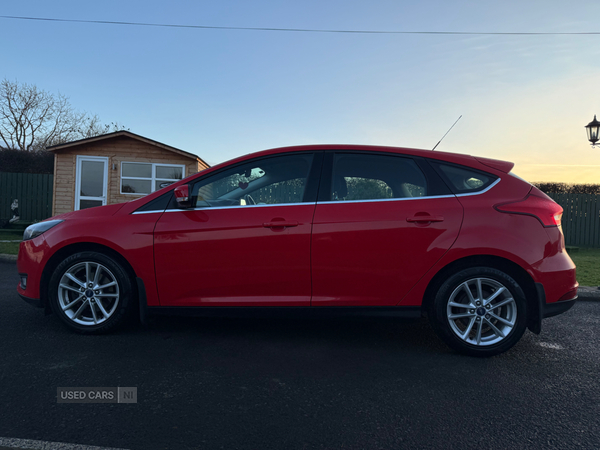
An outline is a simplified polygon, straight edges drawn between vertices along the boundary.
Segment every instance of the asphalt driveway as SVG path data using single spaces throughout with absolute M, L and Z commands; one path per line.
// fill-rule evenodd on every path
M 14 263 L 0 263 L 0 437 L 62 442 L 134 449 L 287 449 L 306 448 L 357 449 L 444 448 L 531 449 L 600 448 L 600 301 L 581 301 L 566 314 L 545 320 L 541 336 L 527 333 L 511 351 L 491 359 L 477 359 L 459 355 L 442 345 L 426 322 L 400 322 L 388 319 L 322 319 L 318 320 L 270 319 L 160 318 L 148 329 L 134 327 L 108 336 L 81 336 L 70 333 L 55 319 L 19 300 L 15 290 L 18 279 Z M 137 404 L 57 404 L 57 387 L 79 387 L 137 387 Z

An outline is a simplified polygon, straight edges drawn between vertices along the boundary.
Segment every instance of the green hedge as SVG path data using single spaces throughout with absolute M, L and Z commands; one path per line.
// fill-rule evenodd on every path
M 572 184 L 553 182 L 538 182 L 532 184 L 545 193 L 561 193 L 584 194 L 600 194 L 600 184 Z
M 48 174 L 53 174 L 54 164 L 54 154 L 46 151 L 28 151 L 13 149 L 8 149 L 0 148 L 0 172 L 13 173 L 25 173 Z

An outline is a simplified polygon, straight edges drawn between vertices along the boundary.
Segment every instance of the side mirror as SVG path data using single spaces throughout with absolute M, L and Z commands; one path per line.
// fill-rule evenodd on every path
M 174 191 L 175 197 L 179 208 L 185 209 L 191 207 L 191 198 L 189 192 L 189 186 L 190 185 L 187 184 L 176 187 Z

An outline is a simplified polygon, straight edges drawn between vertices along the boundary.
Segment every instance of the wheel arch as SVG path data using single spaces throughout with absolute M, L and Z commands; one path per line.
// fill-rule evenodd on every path
M 489 267 L 502 271 L 513 278 L 523 289 L 527 303 L 527 325 L 530 330 L 539 334 L 539 294 L 534 281 L 530 274 L 519 265 L 503 257 L 492 255 L 474 255 L 455 260 L 442 268 L 435 275 L 430 281 L 423 296 L 422 309 L 424 313 L 428 313 L 429 309 L 432 304 L 438 289 L 447 278 L 458 271 L 472 267 L 482 266 Z
M 40 298 L 47 314 L 51 312 L 48 299 L 48 286 L 54 269 L 66 258 L 76 253 L 88 251 L 92 251 L 103 254 L 113 259 L 120 264 L 131 278 L 133 287 L 135 291 L 132 297 L 134 301 L 138 301 L 137 285 L 135 281 L 136 277 L 136 272 L 128 261 L 118 252 L 111 248 L 101 244 L 89 242 L 82 242 L 68 245 L 58 250 L 50 257 L 43 270 L 40 282 Z

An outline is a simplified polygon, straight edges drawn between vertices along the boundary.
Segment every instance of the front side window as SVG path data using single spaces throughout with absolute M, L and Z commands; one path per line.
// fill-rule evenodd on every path
M 218 207 L 299 203 L 303 201 L 306 184 L 313 157 L 312 154 L 291 154 L 287 155 L 261 159 L 234 167 L 195 183 L 192 189 L 192 197 L 196 207 Z
M 410 158 L 373 154 L 352 154 L 336 154 L 334 158 L 331 193 L 331 201 L 346 201 L 392 199 L 422 197 L 427 195 L 427 184 L 425 176 L 414 161 Z
M 185 165 L 179 165 L 130 162 L 121 162 L 121 194 L 132 194 L 145 195 L 167 186 L 183 178 L 185 174 Z

